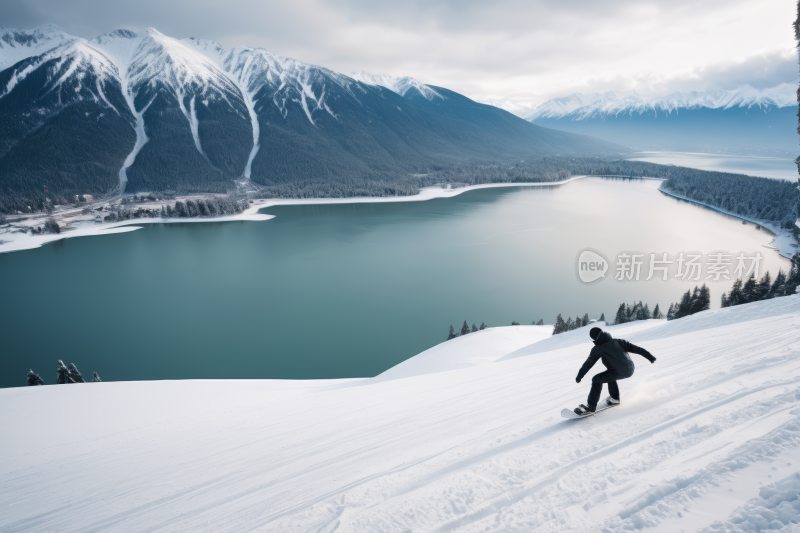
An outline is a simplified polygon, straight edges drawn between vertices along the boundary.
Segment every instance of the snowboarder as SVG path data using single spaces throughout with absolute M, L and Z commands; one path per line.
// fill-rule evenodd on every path
M 628 352 L 640 354 L 654 364 L 657 359 L 646 350 L 622 339 L 615 339 L 608 333 L 597 327 L 590 329 L 590 335 L 595 345 L 586 361 L 582 366 L 576 378 L 578 384 L 600 358 L 607 370 L 592 377 L 592 385 L 587 402 L 574 409 L 575 414 L 584 415 L 595 412 L 601 393 L 603 383 L 608 383 L 609 396 L 608 405 L 616 405 L 620 403 L 620 395 L 617 380 L 631 377 L 634 372 L 634 364 L 629 356 Z

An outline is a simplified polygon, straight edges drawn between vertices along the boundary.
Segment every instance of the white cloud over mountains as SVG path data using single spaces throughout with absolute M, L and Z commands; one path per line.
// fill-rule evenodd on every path
M 7 0 L 0 4 L 2 26 L 28 28 L 50 21 L 72 34 L 88 37 L 122 27 L 137 31 L 152 26 L 174 37 L 205 37 L 229 47 L 239 45 L 262 46 L 275 52 L 344 72 L 363 70 L 415 77 L 426 83 L 443 86 L 480 100 L 497 99 L 538 104 L 552 97 L 573 93 L 635 90 L 644 95 L 693 90 L 733 89 L 746 83 L 758 88 L 798 80 L 793 35 L 794 4 L 785 0 L 709 0 L 701 2 L 683 0 L 657 1 L 611 0 L 605 1 L 499 0 L 494 2 L 427 0 L 388 3 L 363 0 L 297 0 L 290 2 L 247 0 L 192 0 L 120 2 L 96 0 Z

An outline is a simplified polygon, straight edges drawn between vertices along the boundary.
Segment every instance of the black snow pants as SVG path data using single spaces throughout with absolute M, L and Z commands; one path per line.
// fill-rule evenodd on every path
M 588 398 L 587 407 L 591 410 L 596 409 L 602 390 L 603 383 L 607 383 L 609 394 L 612 398 L 619 400 L 620 396 L 619 389 L 617 383 L 618 380 L 625 379 L 632 376 L 628 375 L 623 375 L 612 369 L 609 369 L 592 377 L 592 384 Z

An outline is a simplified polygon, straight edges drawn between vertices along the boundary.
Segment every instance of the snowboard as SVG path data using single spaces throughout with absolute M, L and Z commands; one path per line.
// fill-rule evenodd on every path
M 608 405 L 608 401 L 609 397 L 607 398 L 600 402 L 599 402 L 595 412 L 593 413 L 588 413 L 584 415 L 580 415 L 576 414 L 573 410 L 565 408 L 561 411 L 561 416 L 567 419 L 579 419 L 587 417 L 614 407 L 619 404 L 613 405 Z

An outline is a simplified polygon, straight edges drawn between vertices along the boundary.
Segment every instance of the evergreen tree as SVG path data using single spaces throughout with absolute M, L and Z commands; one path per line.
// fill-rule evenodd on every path
M 658 305 L 657 303 L 653 311 L 652 316 L 653 319 L 662 319 L 665 317 L 664 316 L 659 307 L 659 303 Z
M 451 325 L 450 324 L 449 333 L 447 339 L 448 340 L 452 340 L 450 339 L 456 338 L 457 335 L 456 334 L 453 326 Z
M 471 332 L 477 332 L 478 330 L 474 322 L 471 326 Z
M 753 302 L 757 300 L 757 283 L 755 279 L 755 276 L 751 274 L 751 275 L 748 279 L 744 284 L 742 290 L 743 303 L 748 303 Z
M 770 290 L 772 283 L 771 277 L 769 272 L 767 271 L 758 283 L 756 287 L 756 297 L 758 301 L 763 300 L 768 298 Z
M 482 322 L 479 328 L 479 330 L 484 330 L 486 327 L 484 323 L 485 322 Z
M 797 293 L 797 287 L 800 286 L 800 252 L 796 252 L 791 258 L 792 266 L 787 277 L 784 287 L 784 295 L 793 295 Z
M 30 369 L 27 375 L 27 380 L 28 386 L 32 386 L 45 385 L 45 383 L 42 378 L 31 370 Z
M 590 320 L 588 313 L 586 313 L 583 317 L 581 322 L 582 326 L 586 326 L 589 324 Z
M 627 317 L 626 306 L 623 302 L 619 307 L 615 317 L 614 324 L 622 324 L 627 322 Z
M 729 303 L 728 298 L 725 292 L 723 292 L 721 296 L 721 307 L 724 308 L 729 306 Z
M 537 323 L 536 325 L 544 325 L 543 320 L 544 319 L 540 319 Z
M 728 296 L 728 306 L 735 306 L 745 302 L 743 300 L 742 287 L 742 283 L 741 279 L 736 279 L 733 284 L 730 292 Z
M 512 326 L 516 326 L 521 325 L 518 322 L 514 321 L 513 320 L 511 324 Z
M 692 292 L 688 290 L 683 295 L 680 301 L 676 305 L 674 311 L 674 318 L 678 319 L 688 315 L 690 313 L 692 297 Z
M 43 229 L 45 233 L 51 233 L 60 234 L 61 229 L 59 225 L 54 218 L 51 217 L 46 220 L 44 224 L 44 228 Z
M 71 363 L 68 367 L 68 369 L 70 376 L 73 380 L 73 382 L 78 383 L 85 383 L 85 381 L 81 374 L 74 363 Z
M 61 384 L 74 383 L 73 379 L 70 375 L 68 368 L 64 364 L 62 360 L 58 360 L 57 375 L 57 379 L 56 383 Z
M 710 297 L 710 290 L 705 283 L 700 287 L 699 294 L 699 304 L 694 312 L 698 312 L 708 310 L 710 309 L 711 302 Z
M 772 285 L 768 294 L 768 298 L 772 298 L 784 295 L 782 291 L 784 290 L 786 281 L 786 276 L 782 269 L 780 269 Z
M 100 382 L 102 381 L 96 371 L 93 373 L 90 381 L 93 382 Z
M 566 325 L 560 313 L 557 316 L 554 327 L 553 334 L 559 334 L 565 331 L 565 325 Z
M 669 321 L 674 319 L 675 317 L 674 308 L 674 304 L 670 304 L 669 309 L 668 307 L 667 320 Z
M 647 305 L 646 303 L 642 309 L 642 315 L 644 320 L 647 320 L 653 318 L 653 316 L 650 311 L 648 303 Z
M 604 313 L 602 313 L 599 319 L 599 321 L 605 322 L 606 321 Z
M 464 320 L 460 333 L 462 336 L 470 333 L 470 329 L 466 321 L 467 320 Z
M 568 317 L 568 318 L 565 324 L 565 331 L 570 331 L 575 328 L 571 317 Z

